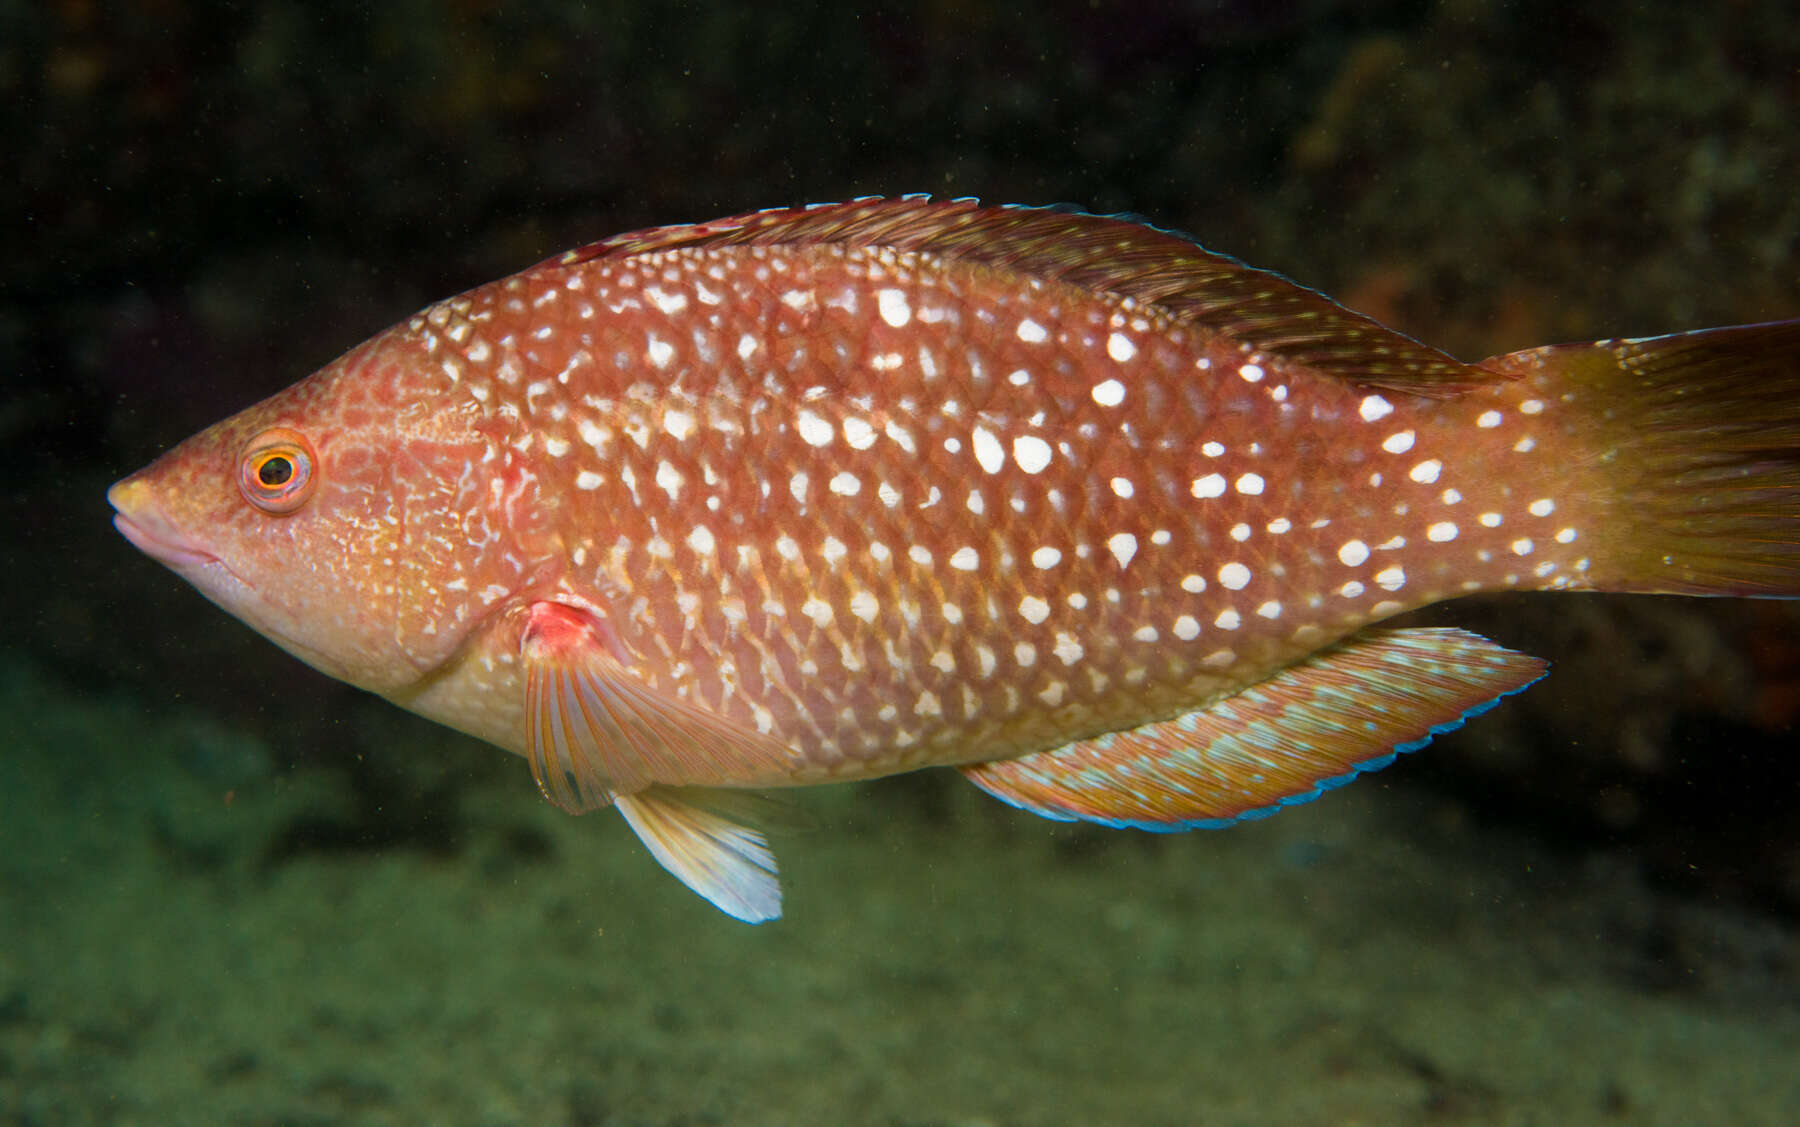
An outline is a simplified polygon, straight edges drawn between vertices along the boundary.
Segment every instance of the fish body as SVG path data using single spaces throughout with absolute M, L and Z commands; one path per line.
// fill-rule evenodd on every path
M 1518 589 L 1800 594 L 1800 322 L 1542 349 L 1466 365 L 1290 283 L 1146 226 L 1074 213 L 905 198 L 769 212 L 606 239 L 427 308 L 296 385 L 194 437 L 112 489 L 120 531 L 236 615 L 318 668 L 527 758 L 547 798 L 575 812 L 615 804 L 662 863 L 726 911 L 751 921 L 779 914 L 774 864 L 761 837 L 703 800 L 706 789 L 817 784 L 950 764 L 1002 799 L 1047 816 L 1168 830 L 1258 816 L 1386 761 L 1541 676 L 1542 663 L 1457 630 L 1381 630 L 1379 620 L 1466 592 Z

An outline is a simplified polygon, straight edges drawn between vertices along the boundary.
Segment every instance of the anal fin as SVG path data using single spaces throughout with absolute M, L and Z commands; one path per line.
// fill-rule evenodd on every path
M 1366 630 L 1203 710 L 1014 759 L 962 767 L 971 781 L 1003 801 L 1046 817 L 1165 831 L 1222 826 L 1308 800 L 1362 772 L 1378 769 L 1542 677 L 1547 664 L 1458 629 Z

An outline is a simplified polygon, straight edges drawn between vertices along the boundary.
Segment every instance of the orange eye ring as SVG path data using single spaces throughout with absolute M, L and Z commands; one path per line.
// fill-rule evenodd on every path
M 255 507 L 269 514 L 289 514 L 306 503 L 313 491 L 316 458 L 311 445 L 303 435 L 289 428 L 277 427 L 258 433 L 245 447 L 239 463 L 238 482 L 241 494 Z

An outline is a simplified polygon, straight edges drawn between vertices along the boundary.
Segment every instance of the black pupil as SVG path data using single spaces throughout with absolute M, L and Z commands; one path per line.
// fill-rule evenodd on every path
M 264 460 L 258 468 L 257 475 L 259 482 L 265 486 L 276 487 L 283 485 L 292 478 L 294 470 L 292 462 L 285 456 L 275 455 Z

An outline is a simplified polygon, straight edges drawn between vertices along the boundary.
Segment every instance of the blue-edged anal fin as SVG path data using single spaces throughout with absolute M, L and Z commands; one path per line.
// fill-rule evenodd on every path
M 648 685 L 620 661 L 606 641 L 604 626 L 590 609 L 545 600 L 530 606 L 520 648 L 525 677 L 526 756 L 541 792 L 551 802 L 575 814 L 614 804 L 656 859 L 682 882 L 731 916 L 754 923 L 780 915 L 780 892 L 774 859 L 761 832 L 727 816 L 701 789 L 771 779 L 793 765 L 798 754 L 768 735 Z
M 1312 799 L 1362 772 L 1378 769 L 1541 678 L 1548 664 L 1459 629 L 1364 630 L 1230 697 L 1193 713 L 1010 760 L 982 763 L 961 768 L 972 781 L 1001 800 L 1046 817 L 1162 831 L 1218 827 Z

